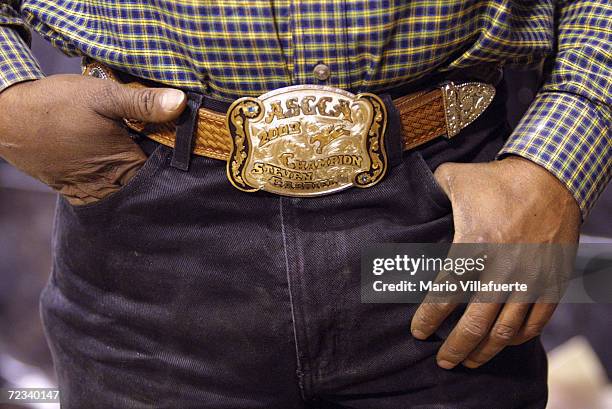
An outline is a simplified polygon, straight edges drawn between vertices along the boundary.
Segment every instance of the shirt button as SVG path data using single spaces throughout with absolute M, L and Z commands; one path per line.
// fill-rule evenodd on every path
M 331 72 L 330 67 L 324 64 L 319 64 L 314 67 L 313 73 L 315 78 L 322 81 L 329 79 Z

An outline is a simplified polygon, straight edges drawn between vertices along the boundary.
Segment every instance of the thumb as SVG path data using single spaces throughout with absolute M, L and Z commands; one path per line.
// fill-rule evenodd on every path
M 453 170 L 454 163 L 442 163 L 435 169 L 434 174 L 434 178 L 442 190 L 447 196 L 450 200 L 451 196 L 450 179 L 453 174 L 452 168 Z
M 185 108 L 187 100 L 185 93 L 179 90 L 170 88 L 152 88 L 119 84 L 107 84 L 108 89 L 100 95 L 106 96 L 98 100 L 95 109 L 99 114 L 118 120 L 125 118 L 150 123 L 159 123 L 168 122 L 178 118 Z

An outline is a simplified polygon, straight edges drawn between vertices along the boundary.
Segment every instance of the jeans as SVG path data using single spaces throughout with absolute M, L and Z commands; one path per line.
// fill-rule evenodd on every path
M 52 275 L 41 299 L 43 319 L 58 375 L 63 408 L 274 409 L 322 408 L 391 409 L 545 408 L 546 399 L 546 358 L 538 339 L 506 349 L 489 363 L 476 370 L 459 367 L 449 371 L 436 367 L 435 354 L 462 312 L 455 312 L 431 338 L 422 342 L 410 336 L 410 320 L 418 305 L 360 303 L 360 249 L 372 242 L 446 242 L 453 239 L 452 206 L 431 173 L 443 161 L 480 162 L 492 160 L 510 131 L 503 119 L 503 103 L 497 102 L 478 120 L 450 141 L 442 138 L 419 149 L 403 153 L 402 163 L 391 168 L 383 181 L 369 189 L 353 188 L 340 193 L 316 198 L 287 198 L 264 193 L 242 193 L 231 186 L 225 176 L 225 162 L 194 156 L 188 173 L 169 166 L 172 149 L 150 142 L 142 142 L 151 155 L 142 170 L 125 188 L 96 204 L 74 207 L 59 198 L 54 235 L 54 261 Z

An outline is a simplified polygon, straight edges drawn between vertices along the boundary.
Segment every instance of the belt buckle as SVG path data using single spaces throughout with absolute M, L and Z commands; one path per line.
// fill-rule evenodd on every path
M 278 89 L 262 95 L 257 98 L 246 97 L 236 100 L 227 111 L 226 124 L 232 137 L 232 149 L 227 165 L 227 176 L 232 185 L 245 192 L 264 191 L 284 196 L 311 197 L 338 192 L 353 186 L 365 188 L 375 185 L 384 177 L 387 169 L 387 158 L 384 138 L 387 121 L 387 111 L 383 102 L 378 96 L 368 93 L 355 94 L 331 87 L 316 85 L 297 85 Z

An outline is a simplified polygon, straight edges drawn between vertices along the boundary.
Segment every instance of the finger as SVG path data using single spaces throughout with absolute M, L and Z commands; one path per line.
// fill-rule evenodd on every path
M 414 337 L 422 340 L 426 339 L 434 333 L 444 321 L 457 307 L 461 303 L 466 303 L 465 295 L 461 292 L 443 291 L 438 291 L 434 293 L 429 292 L 421 303 L 414 316 L 411 322 L 411 332 Z M 457 275 L 451 270 L 441 270 L 433 281 L 436 284 L 442 284 L 448 282 L 457 283 Z M 447 258 L 454 258 L 457 250 L 454 241 L 447 254 Z
M 502 304 L 494 303 L 470 303 L 463 315 L 438 352 L 437 357 L 437 361 L 439 366 L 445 369 L 451 369 L 465 360 L 470 353 L 474 350 L 485 337 L 496 318 Z
M 186 107 L 186 96 L 182 91 L 169 88 L 159 88 L 137 87 L 119 84 L 108 81 L 101 81 L 94 96 L 89 102 L 91 108 L 101 115 L 117 120 L 124 118 L 141 121 L 148 123 L 159 123 L 168 122 L 177 118 Z
M 480 366 L 489 361 L 511 342 L 519 331 L 529 311 L 531 304 L 527 303 L 517 303 L 509 302 L 503 307 L 491 329 L 485 338 L 469 355 L 463 363 L 467 368 L 475 368 Z
M 425 340 L 435 332 L 442 323 L 451 313 L 457 306 L 459 304 L 450 302 L 445 303 L 433 300 L 427 300 L 427 297 L 417 310 L 411 322 L 411 332 L 414 337 L 421 340 Z
M 533 305 L 525 322 L 511 342 L 510 345 L 519 345 L 528 341 L 540 335 L 544 327 L 548 322 L 552 316 L 557 306 L 555 303 L 543 303 L 539 301 Z

